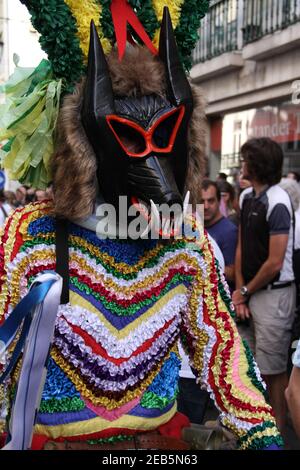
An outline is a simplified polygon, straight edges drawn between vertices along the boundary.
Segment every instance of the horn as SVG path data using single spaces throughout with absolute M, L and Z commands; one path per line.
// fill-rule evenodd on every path
M 93 20 L 92 19 L 90 29 L 90 39 L 88 59 L 87 77 L 86 80 L 83 104 L 83 119 L 93 116 L 96 118 L 114 113 L 114 102 L 112 86 L 108 66 L 102 46 L 98 36 L 97 30 Z
M 178 106 L 181 104 L 188 103 L 193 101 L 191 88 L 180 60 L 169 11 L 168 7 L 164 7 L 163 16 L 160 33 L 159 52 L 159 56 L 164 63 L 166 68 L 167 76 L 168 92 L 169 98 L 173 104 Z

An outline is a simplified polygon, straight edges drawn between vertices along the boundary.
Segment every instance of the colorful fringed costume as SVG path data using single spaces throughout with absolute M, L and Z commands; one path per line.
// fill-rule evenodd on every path
M 39 272 L 58 270 L 56 227 L 63 220 L 68 220 L 68 280 L 65 284 L 70 300 L 59 306 L 49 360 L 40 367 L 47 367 L 47 375 L 35 423 L 33 448 L 42 448 L 47 440 L 87 441 L 92 444 L 119 441 L 133 434 L 156 430 L 162 435 L 180 436 L 180 430 L 189 423 L 175 409 L 180 360 L 177 347 L 180 338 L 200 382 L 209 391 L 219 410 L 222 423 L 235 434 L 241 449 L 276 448 L 282 444 L 270 406 L 265 401 L 263 384 L 250 352 L 239 336 L 234 321 L 230 295 L 205 233 L 194 217 L 188 219 L 193 236 L 176 237 L 175 218 L 184 221 L 190 195 L 193 204 L 198 202 L 206 146 L 204 107 L 201 93 L 189 83 L 179 59 L 180 55 L 187 58 L 197 39 L 196 29 L 208 6 L 207 0 L 200 1 L 68 0 L 20 0 L 29 8 L 34 26 L 41 32 L 41 42 L 49 57 L 35 70 L 20 70 L 5 87 L 9 98 L 6 118 L 0 124 L 0 139 L 9 139 L 1 152 L 2 162 L 12 177 L 42 188 L 53 181 L 54 201 L 31 205 L 17 211 L 8 219 L 1 242 L 1 277 L 0 322 L 5 328 L 14 308 L 26 294 Z M 87 228 L 88 221 L 94 216 L 98 198 L 115 209 L 123 196 L 143 214 L 148 228 L 156 221 L 163 224 L 158 237 L 114 237 L 98 238 L 95 230 Z M 126 19 L 147 47 L 126 45 Z M 13 402 L 15 388 L 19 388 L 18 365 L 4 387 Z M 177 208 L 169 219 L 171 230 L 165 229 L 166 216 L 157 209 L 164 205 Z M 116 38 L 120 50 L 105 56 Z M 90 49 L 87 55 L 87 30 L 90 26 Z M 152 39 L 157 47 L 160 26 L 159 51 L 153 50 Z M 60 106 L 60 92 L 67 94 Z
M 48 366 L 48 372 L 36 423 L 34 444 L 49 439 L 62 439 L 89 440 L 105 442 L 107 438 L 120 439 L 124 436 L 161 427 L 161 432 L 178 434 L 176 408 L 177 383 L 180 366 L 177 343 L 180 336 L 200 380 L 208 389 L 221 413 L 222 422 L 238 436 L 240 449 L 263 448 L 280 440 L 270 408 L 265 402 L 260 375 L 250 354 L 238 334 L 232 316 L 232 305 L 224 279 L 215 265 L 214 257 L 206 237 L 202 232 L 197 245 L 184 239 L 165 246 L 153 241 L 135 241 L 99 240 L 93 232 L 72 223 L 70 230 L 70 304 L 61 306 L 56 324 L 55 337 Z M 7 223 L 1 246 L 1 321 L 27 291 L 31 280 L 41 271 L 55 268 L 54 219 L 48 214 L 52 204 L 38 203 L 16 211 Z

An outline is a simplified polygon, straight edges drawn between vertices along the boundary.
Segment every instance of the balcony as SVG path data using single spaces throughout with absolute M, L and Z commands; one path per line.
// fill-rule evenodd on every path
M 253 0 L 249 1 L 245 0 L 243 8 L 243 25 L 242 29 L 243 33 L 243 41 L 244 45 L 257 40 L 267 35 L 286 28 L 290 25 L 292 25 L 300 20 L 300 4 L 299 0 Z
M 193 54 L 194 71 L 192 70 L 192 78 L 205 79 L 213 73 L 220 73 L 220 69 L 224 72 L 233 68 L 243 67 L 244 60 L 253 60 L 258 61 L 270 56 L 282 53 L 289 49 L 295 48 L 300 45 L 300 31 L 299 27 L 300 15 L 300 0 L 215 0 L 211 5 L 209 12 L 202 21 L 199 31 L 199 40 Z M 200 67 L 205 61 L 205 67 Z
M 212 4 L 208 13 L 202 21 L 199 33 L 199 40 L 193 54 L 193 60 L 194 66 L 191 71 L 191 78 L 200 82 L 232 70 L 241 68 L 244 63 L 239 47 L 239 40 L 238 33 L 240 0 L 215 0 Z
M 194 64 L 207 61 L 226 52 L 230 52 L 238 49 L 238 0 L 222 0 L 212 2 L 211 8 L 202 21 L 199 33 L 199 40 L 193 54 L 193 60 Z
M 228 154 L 222 155 L 221 166 L 221 171 L 227 171 L 230 169 L 235 169 L 240 168 L 241 164 L 240 157 L 240 153 L 231 153 L 233 154 Z

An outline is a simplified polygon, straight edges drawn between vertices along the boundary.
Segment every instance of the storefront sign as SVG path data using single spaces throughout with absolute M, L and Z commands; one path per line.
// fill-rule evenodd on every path
M 255 110 L 254 116 L 249 120 L 247 120 L 247 136 L 248 138 L 268 137 L 280 143 L 295 141 L 300 140 L 300 105 L 287 104 L 279 107 L 267 107 Z

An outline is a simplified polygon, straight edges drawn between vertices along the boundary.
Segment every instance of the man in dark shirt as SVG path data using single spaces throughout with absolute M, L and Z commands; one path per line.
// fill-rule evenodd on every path
M 295 290 L 292 263 L 293 240 L 292 209 L 288 194 L 277 184 L 281 178 L 283 155 L 281 148 L 277 143 L 267 138 L 249 140 L 241 148 L 243 178 L 249 179 L 253 186 L 243 191 L 240 198 L 241 218 L 236 256 L 236 291 L 232 294 L 238 318 L 244 319 L 252 317 L 255 331 L 255 358 L 266 382 L 270 399 L 279 428 L 283 433 L 286 419 L 286 407 L 284 393 L 288 381 L 287 372 L 287 363 L 295 303 Z
M 234 272 L 235 253 L 237 244 L 238 231 L 236 226 L 229 220 L 222 215 L 220 211 L 220 205 L 221 195 L 218 186 L 215 182 L 208 180 L 204 180 L 202 186 L 202 202 L 204 206 L 204 224 L 206 229 L 209 234 L 217 243 L 223 255 L 225 263 L 225 274 L 226 280 L 230 283 L 234 282 L 235 277 Z

